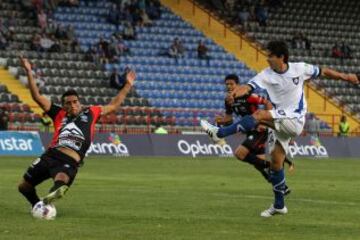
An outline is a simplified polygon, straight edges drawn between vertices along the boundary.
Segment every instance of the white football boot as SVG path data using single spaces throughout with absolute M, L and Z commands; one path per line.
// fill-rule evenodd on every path
M 264 217 L 270 217 L 276 214 L 281 214 L 283 215 L 287 213 L 288 211 L 287 207 L 285 206 L 281 209 L 276 209 L 272 204 L 269 209 L 267 209 L 262 212 L 261 211 L 261 216 Z
M 200 124 L 203 129 L 209 136 L 213 141 L 216 144 L 220 145 L 224 145 L 226 143 L 224 139 L 217 136 L 217 133 L 219 129 L 220 128 L 211 124 L 207 121 L 202 119 L 200 122 Z

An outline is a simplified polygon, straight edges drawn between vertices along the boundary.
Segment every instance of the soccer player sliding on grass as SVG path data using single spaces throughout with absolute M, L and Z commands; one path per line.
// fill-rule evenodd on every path
M 130 71 L 126 76 L 126 84 L 107 106 L 93 106 L 85 107 L 80 104 L 78 93 L 74 90 L 67 90 L 61 97 L 61 106 L 54 104 L 47 98 L 40 94 L 39 90 L 32 75 L 31 63 L 26 59 L 21 57 L 21 62 L 23 67 L 27 74 L 28 84 L 32 97 L 37 104 L 52 118 L 54 126 L 54 135 L 49 147 L 40 157 L 33 162 L 24 175 L 22 180 L 18 187 L 19 190 L 30 203 L 33 206 L 40 201 L 35 188 L 39 184 L 45 180 L 52 178 L 54 183 L 49 192 L 42 200 L 46 204 L 51 204 L 54 200 L 62 198 L 74 180 L 78 170 L 93 139 L 95 131 L 95 124 L 100 117 L 117 111 L 127 94 L 133 86 L 136 76 L 135 71 Z
M 283 165 L 291 139 L 300 135 L 303 129 L 305 121 L 305 115 L 307 111 L 307 105 L 303 90 L 305 81 L 309 79 L 313 79 L 320 76 L 347 81 L 356 84 L 360 83 L 358 77 L 354 74 L 349 74 L 343 73 L 327 68 L 323 68 L 302 62 L 296 63 L 288 62 L 289 51 L 285 42 L 281 41 L 272 41 L 267 44 L 268 55 L 267 59 L 269 66 L 250 80 L 248 84 L 238 86 L 231 92 L 234 98 L 246 95 L 258 88 L 262 89 L 268 93 L 269 99 L 273 106 L 272 110 L 257 110 L 251 115 L 247 115 L 240 120 L 226 127 L 217 127 L 210 124 L 204 120 L 201 121 L 201 126 L 215 142 L 219 142 L 225 137 L 239 132 L 246 133 L 255 129 L 258 124 L 266 125 L 273 129 L 269 133 L 268 141 L 271 155 L 270 178 L 272 184 L 275 199 L 272 205 L 267 209 L 261 212 L 261 217 L 270 217 L 276 214 L 285 214 L 289 211 L 285 205 L 284 197 L 286 186 Z

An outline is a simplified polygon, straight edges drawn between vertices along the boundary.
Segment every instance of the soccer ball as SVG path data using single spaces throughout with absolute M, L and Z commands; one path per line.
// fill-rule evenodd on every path
M 31 211 L 31 213 L 33 217 L 38 219 L 53 220 L 55 219 L 57 211 L 56 210 L 55 206 L 52 204 L 47 204 L 45 205 L 43 201 L 39 201 L 39 202 L 35 204 Z

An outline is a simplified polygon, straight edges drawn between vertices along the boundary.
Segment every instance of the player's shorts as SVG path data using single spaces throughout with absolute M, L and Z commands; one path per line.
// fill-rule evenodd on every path
M 36 159 L 28 169 L 24 175 L 24 179 L 32 185 L 35 186 L 46 180 L 50 178 L 54 178 L 58 173 L 62 172 L 68 175 L 70 179 L 67 185 L 70 186 L 73 182 L 77 173 L 79 165 L 74 159 L 67 155 L 61 152 L 56 149 L 48 149 L 41 157 Z
M 286 153 L 287 154 L 288 152 L 289 144 L 292 138 L 299 136 L 303 130 L 304 125 L 305 123 L 305 119 L 304 117 L 292 118 L 286 118 L 284 117 L 280 118 L 276 118 L 276 114 L 274 116 L 272 111 L 269 111 L 272 113 L 274 120 L 275 129 L 271 129 L 269 132 L 269 136 L 268 141 L 270 153 L 274 148 L 277 140 L 281 145 Z
M 268 137 L 268 131 L 253 131 L 249 133 L 248 132 L 246 139 L 242 144 L 245 147 L 252 153 L 256 155 L 258 155 L 265 154 L 265 150 L 266 144 Z

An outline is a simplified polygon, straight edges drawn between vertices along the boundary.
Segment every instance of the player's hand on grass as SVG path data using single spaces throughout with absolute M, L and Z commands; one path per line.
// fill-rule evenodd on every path
M 28 59 L 23 57 L 24 56 L 20 56 L 20 59 L 22 67 L 28 72 L 31 72 L 32 69 L 31 64 Z

